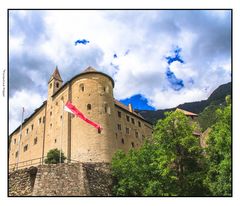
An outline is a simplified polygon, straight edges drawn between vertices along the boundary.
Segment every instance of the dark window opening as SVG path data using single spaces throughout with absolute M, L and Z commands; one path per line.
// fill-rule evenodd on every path
M 121 118 L 121 113 L 122 112 L 118 111 L 118 117 Z
M 50 88 L 52 88 L 52 82 L 50 85 Z
M 32 123 L 31 128 L 33 131 L 34 126 Z
M 26 132 L 28 135 L 28 129 L 27 127 Z
M 138 132 L 135 132 L 135 135 L 137 139 L 139 134 L 138 133 Z
M 28 145 L 25 145 L 24 147 L 24 151 L 25 153 L 28 149 Z
M 91 104 L 88 104 L 87 106 L 87 110 L 91 110 Z
M 14 139 L 14 144 L 16 144 L 16 139 Z
M 43 123 L 45 123 L 45 116 L 43 116 Z
M 126 134 L 129 134 L 129 128 L 126 128 Z
M 38 137 L 34 138 L 34 145 L 38 144 L 37 143 L 37 138 Z
M 39 119 L 39 125 L 41 122 L 41 116 Z
M 84 84 L 80 84 L 80 91 L 84 92 Z
M 117 126 L 118 130 L 121 130 L 121 124 L 118 124 Z
M 56 144 L 57 140 L 57 139 L 55 139 L 54 141 Z
M 18 156 L 18 150 L 15 154 L 16 159 Z
M 134 142 L 131 142 L 132 148 L 134 148 Z
M 132 118 L 131 117 L 131 121 L 134 125 L 135 124 L 135 120 Z
M 122 137 L 121 141 L 123 145 L 124 143 L 124 139 Z
M 138 126 L 141 127 L 141 123 L 142 122 L 138 121 Z
M 50 116 L 52 116 L 52 112 L 50 112 Z
M 59 87 L 59 83 L 57 81 L 56 85 L 57 89 Z
M 126 116 L 127 121 L 129 122 L 130 121 L 130 117 L 128 116 Z

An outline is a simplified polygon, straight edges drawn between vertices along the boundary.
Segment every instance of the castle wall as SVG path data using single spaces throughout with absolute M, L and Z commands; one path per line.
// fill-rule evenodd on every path
M 37 158 L 41 158 L 43 149 L 44 133 L 45 110 L 45 105 L 37 111 L 36 114 L 29 119 L 23 124 L 22 131 L 22 137 L 20 141 L 20 151 L 18 155 L 19 155 L 19 162 L 22 162 L 19 166 L 20 167 L 24 167 L 30 164 L 35 164 L 39 163 L 40 159 L 36 159 Z M 9 161 L 10 167 L 14 167 L 16 166 L 12 164 L 16 164 L 18 160 L 18 157 L 16 153 L 18 153 L 19 145 L 18 143 L 20 135 L 20 128 L 12 134 L 10 141 L 9 157 Z M 35 159 L 37 160 L 32 160 L 32 163 L 27 160 Z M 23 162 L 24 161 L 28 161 L 27 162 Z
M 27 168 L 15 171 L 9 174 L 9 196 L 112 196 L 112 178 L 109 164 L 105 163 L 65 163 L 63 164 L 42 165 L 35 167 Z
M 113 155 L 117 149 L 122 149 L 126 152 L 131 148 L 139 148 L 146 138 L 150 138 L 152 133 L 152 126 L 132 112 L 125 108 L 125 109 L 115 103 L 113 96 L 113 84 L 110 78 L 98 72 L 87 72 L 75 77 L 62 88 L 54 95 L 49 95 L 53 91 L 53 87 L 49 86 L 48 100 L 34 115 L 23 124 L 23 136 L 20 143 L 20 151 L 19 162 L 25 161 L 37 158 L 45 157 L 50 150 L 55 148 L 62 149 L 65 156 L 69 159 L 85 162 L 110 162 Z M 99 133 L 98 130 L 81 119 L 63 110 L 63 102 L 65 106 L 67 101 L 70 101 L 88 118 L 102 126 L 103 130 Z M 9 163 L 13 164 L 17 162 L 16 153 L 18 149 L 17 141 L 20 133 L 20 129 L 11 135 L 11 140 L 9 154 Z M 29 145 L 25 152 L 24 148 L 25 145 Z M 50 82 L 55 85 L 54 79 Z M 36 163 L 41 163 L 39 158 Z M 34 141 L 37 136 L 37 143 Z M 89 110 L 88 105 L 92 105 Z M 41 117 L 41 123 L 38 122 Z M 20 165 L 24 166 L 25 162 Z M 33 163 L 32 161 L 27 163 Z

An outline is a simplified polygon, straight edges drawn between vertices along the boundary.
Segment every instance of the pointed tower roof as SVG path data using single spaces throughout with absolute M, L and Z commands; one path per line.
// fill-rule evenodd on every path
M 55 70 L 52 75 L 49 81 L 49 82 L 53 79 L 54 79 L 58 80 L 62 82 L 62 78 L 61 78 L 57 65 L 55 69 Z

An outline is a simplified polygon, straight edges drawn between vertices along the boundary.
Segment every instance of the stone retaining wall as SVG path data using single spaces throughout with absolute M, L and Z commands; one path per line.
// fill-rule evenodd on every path
M 110 165 L 106 163 L 65 163 L 63 164 L 41 165 L 34 167 L 18 170 L 9 174 L 9 196 L 111 196 L 112 180 L 110 170 Z

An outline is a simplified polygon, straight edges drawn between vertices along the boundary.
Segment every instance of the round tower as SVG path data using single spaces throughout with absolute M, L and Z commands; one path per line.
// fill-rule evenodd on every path
M 114 83 L 113 79 L 109 76 L 101 72 L 96 71 L 93 67 L 88 67 L 87 69 L 76 77 L 71 80 L 71 100 L 74 105 L 89 119 L 101 125 L 103 129 L 101 132 L 89 124 L 82 120 L 76 117 L 71 117 L 71 158 L 81 161 L 88 162 L 110 162 L 113 154 L 116 150 L 115 127 L 115 116 L 113 92 Z

